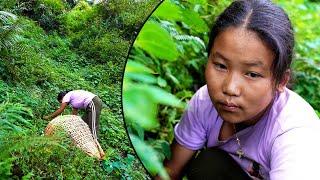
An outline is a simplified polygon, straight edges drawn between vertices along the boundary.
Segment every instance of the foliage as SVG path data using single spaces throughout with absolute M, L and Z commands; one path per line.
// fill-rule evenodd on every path
M 14 59 L 8 58 L 4 58 L 7 56 L 11 53 L 15 51 L 23 51 L 23 49 L 21 45 L 20 44 L 21 40 L 21 36 L 19 36 L 19 32 L 21 31 L 21 26 L 18 19 L 15 15 L 5 11 L 0 11 L 0 58 L 2 66 L 5 66 L 7 70 L 8 74 L 7 74 L 7 78 L 17 78 L 13 72 L 18 68 L 12 66 L 12 64 L 16 63 Z M 0 68 L 0 72 L 2 71 L 3 73 L 3 68 Z
M 16 22 L 17 22 L 17 18 L 14 14 L 4 11 L 0 11 L 0 30 L 1 34 L 0 39 L 1 39 L 0 44 L 0 53 L 3 53 L 4 50 L 7 50 L 13 48 L 15 44 L 18 40 L 19 36 L 17 36 L 17 32 L 20 30 Z
M 0 57 L 0 151 L 0 177 L 7 179 L 37 179 L 42 178 L 49 179 L 80 179 L 84 177 L 91 179 L 116 179 L 120 178 L 129 179 L 147 179 L 146 173 L 136 157 L 132 155 L 134 152 L 130 145 L 128 137 L 123 126 L 121 106 L 121 87 L 122 73 L 130 43 L 135 34 L 127 33 L 136 31 L 142 23 L 144 19 L 156 4 L 156 1 L 143 1 L 139 2 L 131 1 L 128 5 L 126 0 L 97 3 L 88 3 L 84 0 L 76 1 L 50 0 L 2 0 L 0 4 L 0 31 L 1 42 Z M 85 89 L 98 95 L 105 103 L 101 113 L 99 139 L 101 145 L 108 155 L 103 164 L 110 168 L 102 168 L 100 162 L 88 156 L 78 149 L 62 134 L 55 137 L 43 137 L 43 131 L 48 123 L 40 118 L 56 110 L 59 104 L 56 100 L 57 93 L 67 89 Z M 131 23 L 125 24 L 116 16 L 112 16 L 114 10 L 117 14 L 124 14 L 130 12 L 126 10 L 139 9 L 143 7 L 145 10 L 127 17 Z M 111 9 L 108 7 L 115 7 L 122 3 L 122 9 Z M 110 15 L 104 11 L 109 8 Z M 64 113 L 71 113 L 69 109 Z
M 31 117 L 33 116 L 29 109 L 28 109 L 24 107 L 20 104 L 16 104 L 5 102 L 0 105 L 0 123 L 2 132 L 0 132 L 0 133 L 4 133 L 4 131 L 6 131 L 21 132 L 22 130 L 21 125 L 30 128 L 31 126 L 30 122 L 29 122 L 23 117 Z
M 20 0 L 14 0 L 16 1 L 16 8 L 13 9 L 15 9 L 17 13 L 24 15 L 38 22 L 41 27 L 47 31 L 49 31 L 58 28 L 60 25 L 58 21 L 58 19 L 59 15 L 63 14 L 67 9 L 67 5 L 65 1 L 57 0 L 36 0 L 32 1 Z M 19 8 L 17 8 L 18 5 Z
M 1 158 L 5 163 L 9 153 L 13 158 L 8 158 L 15 160 L 10 163 L 12 168 L 6 170 L 8 170 L 6 174 L 16 178 L 21 178 L 22 176 L 39 177 L 63 178 L 67 176 L 75 178 L 80 178 L 84 176 L 91 177 L 98 177 L 103 178 L 103 170 L 99 166 L 97 160 L 87 156 L 87 155 L 72 145 L 68 138 L 64 135 L 52 137 L 45 137 L 35 134 L 31 131 L 25 131 L 23 134 L 19 133 L 15 134 L 9 133 L 1 137 L 2 142 L 1 147 L 3 154 L 7 156 L 3 159 Z M 58 172 L 57 169 L 61 169 Z
M 142 171 L 141 174 L 137 173 L 133 176 L 129 175 L 134 171 L 133 166 L 135 158 L 133 155 L 129 154 L 125 158 L 118 156 L 116 156 L 114 160 L 108 160 L 103 162 L 102 165 L 106 172 L 109 174 L 112 172 L 116 174 L 123 179 L 129 179 L 127 180 L 134 179 L 143 179 L 144 174 L 143 176 Z
M 162 166 L 162 164 L 157 157 L 157 153 L 150 147 L 144 143 L 144 142 L 134 135 L 131 134 L 130 137 L 138 155 L 145 166 L 148 170 L 153 176 L 157 174 L 159 174 L 162 178 L 163 179 L 169 179 L 169 176 L 168 176 L 166 171 L 165 170 Z
M 150 18 L 139 34 L 132 50 L 126 67 L 123 88 L 124 90 L 123 97 L 124 112 L 129 133 L 137 153 L 148 170 L 153 175 L 159 173 L 162 177 L 166 178 L 166 174 L 160 162 L 165 158 L 170 156 L 169 142 L 173 140 L 173 126 L 179 119 L 184 109 L 184 102 L 192 96 L 194 89 L 193 85 L 198 86 L 204 83 L 202 70 L 206 60 L 205 44 L 208 28 L 205 18 L 200 17 L 204 11 L 214 8 L 210 4 L 202 2 L 190 2 L 164 1 Z M 162 140 L 154 142 L 153 138 Z
M 164 170 L 162 165 L 159 160 L 155 151 L 149 146 L 143 142 L 144 138 L 144 130 L 151 130 L 159 127 L 159 123 L 156 119 L 157 113 L 157 104 L 171 105 L 177 107 L 182 107 L 183 105 L 177 98 L 156 86 L 157 83 L 163 83 L 152 75 L 150 69 L 149 69 L 142 65 L 134 62 L 130 60 L 127 64 L 124 81 L 124 95 L 123 100 L 124 112 L 128 129 L 132 143 L 135 148 L 138 155 L 147 169 L 155 176 L 158 172 L 164 179 L 168 179 L 168 176 Z M 141 84 L 141 82 L 145 83 L 147 84 Z M 135 134 L 139 136 L 133 135 Z
M 87 3 L 84 1 L 80 1 L 80 2 L 76 4 L 76 6 L 71 9 L 71 10 L 59 17 L 61 19 L 59 20 L 62 25 L 62 27 L 61 27 L 66 34 L 70 34 L 73 32 L 77 32 L 87 24 L 93 17 L 92 6 L 91 6 Z
M 165 0 L 152 15 L 143 27 L 134 44 L 126 67 L 123 86 L 123 102 L 125 118 L 133 145 L 145 166 L 152 175 L 162 172 L 163 168 L 159 162 L 171 156 L 169 146 L 173 139 L 173 127 L 178 122 L 183 112 L 183 107 L 174 103 L 178 100 L 183 103 L 188 101 L 199 87 L 205 84 L 204 75 L 204 67 L 207 59 L 206 46 L 208 42 L 208 31 L 217 16 L 232 1 L 226 0 L 221 1 L 199 0 L 186 1 L 172 0 Z M 296 35 L 296 52 L 295 61 L 293 65 L 294 79 L 293 89 L 308 101 L 319 114 L 320 86 L 319 55 L 317 51 L 320 37 L 318 12 L 320 3 L 305 1 L 281 1 L 277 1 L 288 12 L 293 24 Z M 161 100 L 157 98 L 159 92 L 148 90 L 154 88 L 161 92 Z M 168 104 L 161 102 L 165 99 L 170 99 Z
M 312 105 L 315 110 L 319 113 L 320 109 L 320 96 L 319 92 L 320 88 L 320 56 L 318 50 L 320 47 L 320 32 L 319 28 L 320 24 L 318 13 L 320 9 L 320 4 L 315 2 L 310 1 L 300 1 L 296 0 L 291 2 L 283 1 L 278 1 L 288 13 L 293 23 L 294 28 L 296 37 L 296 45 L 295 49 L 296 55 L 295 61 L 293 66 L 294 72 L 294 82 L 293 89 L 298 93 Z
M 158 0 L 120 0 L 122 1 L 114 0 L 106 0 L 100 10 L 104 12 L 105 16 L 103 16 L 103 19 L 107 20 L 107 26 L 116 28 L 121 29 L 123 37 L 128 40 L 133 40 L 137 34 L 138 31 L 144 22 L 144 21 L 153 9 L 160 1 Z M 135 6 L 133 5 L 138 2 L 140 2 L 140 6 Z M 144 11 L 140 10 L 144 8 Z

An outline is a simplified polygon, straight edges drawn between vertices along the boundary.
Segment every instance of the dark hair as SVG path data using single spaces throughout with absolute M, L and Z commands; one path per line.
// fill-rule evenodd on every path
M 275 55 L 271 68 L 272 74 L 276 84 L 279 84 L 283 80 L 285 72 L 290 68 L 293 56 L 294 40 L 293 28 L 287 14 L 285 12 L 282 8 L 267 0 L 239 0 L 234 2 L 221 13 L 215 22 L 211 30 L 207 52 L 209 57 L 215 39 L 219 33 L 229 27 L 239 27 L 241 26 L 256 33 L 271 49 Z
M 67 93 L 71 91 L 72 90 L 65 90 L 67 91 L 62 91 L 58 93 L 57 100 L 60 102 Z

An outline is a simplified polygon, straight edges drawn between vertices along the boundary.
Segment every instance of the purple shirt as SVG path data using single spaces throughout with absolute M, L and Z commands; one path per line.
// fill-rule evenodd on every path
M 320 173 L 318 173 L 320 166 L 320 122 L 318 117 L 313 109 L 307 102 L 294 92 L 286 88 L 285 91 L 276 96 L 272 106 L 256 124 L 237 132 L 237 135 L 241 141 L 241 145 L 245 155 L 240 159 L 236 153 L 239 148 L 234 135 L 223 141 L 218 140 L 219 133 L 223 121 L 213 105 L 209 96 L 207 86 L 204 86 L 197 91 L 190 101 L 188 107 L 179 123 L 175 126 L 175 138 L 179 144 L 188 149 L 194 150 L 198 150 L 204 147 L 217 147 L 226 151 L 233 157 L 248 174 L 253 171 L 253 161 L 259 165 L 259 174 L 265 179 L 289 180 L 294 179 L 309 179 L 305 177 L 313 179 L 320 179 Z
M 70 103 L 73 108 L 80 109 L 85 109 L 92 100 L 96 95 L 90 92 L 82 90 L 74 90 L 69 92 L 63 97 L 62 102 L 62 103 L 67 102 L 65 103 Z

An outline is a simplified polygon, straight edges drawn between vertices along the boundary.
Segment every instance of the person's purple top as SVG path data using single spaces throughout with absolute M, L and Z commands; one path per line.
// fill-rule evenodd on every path
M 286 88 L 285 91 L 276 96 L 272 106 L 258 122 L 254 125 L 237 132 L 243 150 L 245 154 L 240 160 L 236 152 L 239 148 L 234 135 L 224 141 L 219 141 L 218 137 L 223 121 L 213 105 L 209 96 L 207 86 L 204 86 L 197 91 L 190 101 L 188 107 L 181 120 L 175 127 L 175 138 L 178 143 L 184 147 L 191 150 L 198 150 L 204 147 L 217 147 L 226 151 L 234 158 L 247 173 L 252 175 L 254 164 L 259 166 L 259 175 L 265 179 L 289 180 L 294 179 L 309 179 L 305 177 L 313 179 L 320 179 L 320 142 L 320 122 L 318 117 L 313 109 L 307 102 L 294 92 Z
M 90 92 L 83 90 L 74 90 L 69 92 L 63 97 L 62 102 L 63 103 L 70 103 L 70 104 L 73 108 L 80 109 L 85 109 L 92 100 L 96 95 Z

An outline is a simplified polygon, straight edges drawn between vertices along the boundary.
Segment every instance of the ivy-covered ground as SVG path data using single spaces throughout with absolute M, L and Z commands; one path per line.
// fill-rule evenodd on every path
M 77 1 L 53 0 L 1 0 L 0 5 L 0 161 L 0 179 L 43 179 L 108 179 L 112 178 L 121 179 L 144 179 L 148 177 L 134 153 L 124 127 L 121 106 L 121 81 L 126 58 L 130 45 L 145 19 L 157 4 L 159 1 L 109 0 L 94 4 L 89 1 L 81 0 Z M 88 156 L 73 146 L 69 139 L 62 134 L 51 137 L 44 137 L 43 132 L 48 122 L 41 118 L 50 113 L 60 106 L 56 98 L 58 92 L 67 89 L 85 89 L 96 94 L 103 100 L 104 104 L 100 120 L 100 143 L 106 154 L 106 159 L 102 162 Z M 65 114 L 71 113 L 69 109 Z

